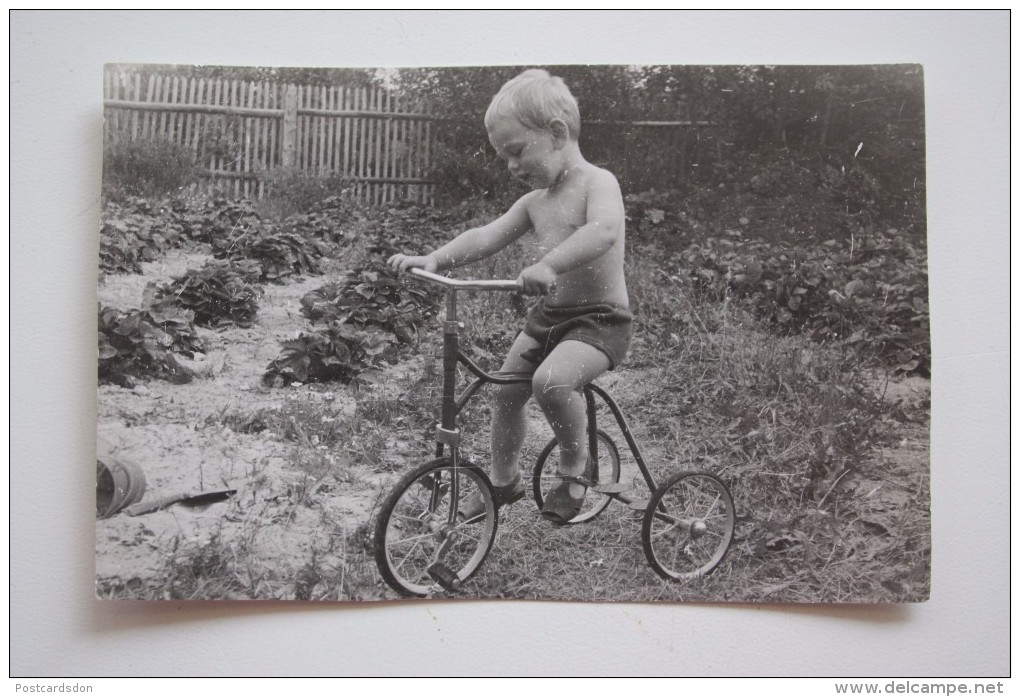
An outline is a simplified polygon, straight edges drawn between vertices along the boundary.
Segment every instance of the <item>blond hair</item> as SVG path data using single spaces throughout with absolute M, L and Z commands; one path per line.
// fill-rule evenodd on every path
M 570 138 L 577 141 L 580 130 L 580 116 L 577 102 L 561 78 L 552 76 L 547 71 L 539 69 L 529 69 L 507 82 L 492 99 L 485 115 L 484 123 L 488 129 L 496 118 L 514 117 L 526 127 L 536 130 L 548 130 L 553 119 L 560 119 L 566 124 Z

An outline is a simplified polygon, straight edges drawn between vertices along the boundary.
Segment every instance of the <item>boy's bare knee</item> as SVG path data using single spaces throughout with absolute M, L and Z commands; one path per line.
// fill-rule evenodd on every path
M 555 405 L 565 403 L 570 399 L 573 393 L 579 391 L 580 385 L 576 384 L 578 380 L 572 380 L 569 375 L 563 375 L 562 371 L 540 370 L 532 377 L 532 392 L 539 403 L 545 405 Z

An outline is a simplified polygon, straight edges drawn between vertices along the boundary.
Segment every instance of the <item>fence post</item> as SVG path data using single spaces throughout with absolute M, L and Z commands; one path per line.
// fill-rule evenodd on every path
M 286 86 L 284 96 L 284 111 L 281 140 L 281 165 L 285 168 L 292 168 L 296 166 L 297 144 L 297 108 L 298 102 L 296 85 L 291 84 Z

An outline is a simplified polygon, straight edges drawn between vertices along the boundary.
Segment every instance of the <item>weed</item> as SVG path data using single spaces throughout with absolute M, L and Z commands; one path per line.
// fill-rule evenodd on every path
M 182 542 L 180 538 L 176 537 L 164 576 L 168 595 L 172 599 L 196 599 L 218 597 L 227 597 L 244 589 L 232 576 L 232 561 L 236 553 L 229 545 L 223 542 L 217 529 L 208 539 L 200 539 Z
M 346 419 L 340 407 L 333 401 L 334 395 L 328 392 L 322 401 L 289 400 L 277 406 L 259 408 L 254 410 L 228 409 L 210 418 L 238 433 L 249 434 L 267 432 L 282 440 L 302 443 L 311 448 L 333 449 L 343 440 Z
M 170 542 L 159 575 L 149 579 L 134 578 L 124 579 L 117 577 L 97 580 L 97 596 L 111 599 L 176 600 L 239 599 L 257 597 L 255 588 L 240 575 L 242 560 L 251 556 L 243 541 L 228 544 L 224 539 L 222 528 L 217 528 L 207 535 L 187 537 L 175 535 Z

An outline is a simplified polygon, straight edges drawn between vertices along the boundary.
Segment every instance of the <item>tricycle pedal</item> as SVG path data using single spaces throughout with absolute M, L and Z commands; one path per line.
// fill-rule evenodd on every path
M 627 503 L 628 507 L 636 511 L 645 511 L 650 503 L 650 499 L 637 499 Z
M 633 489 L 632 485 L 624 483 L 609 483 L 605 484 L 598 484 L 592 487 L 592 490 L 600 494 L 611 496 L 617 496 Z
M 427 568 L 427 573 L 441 586 L 445 589 L 452 592 L 457 591 L 462 583 L 460 578 L 451 569 L 441 562 L 435 562 Z

